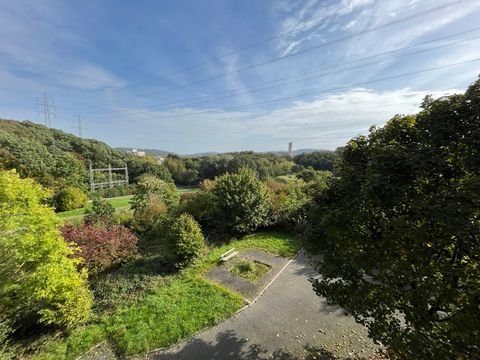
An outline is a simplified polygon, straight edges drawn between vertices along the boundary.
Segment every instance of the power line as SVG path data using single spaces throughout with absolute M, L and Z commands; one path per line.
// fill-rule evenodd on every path
M 480 30 L 480 26 L 472 30 L 466 31 L 415 45 L 392 50 L 385 52 L 369 56 L 359 59 L 322 68 L 291 76 L 259 83 L 249 88 L 243 88 L 236 92 L 236 90 L 230 90 L 226 92 L 218 92 L 215 97 L 206 99 L 196 98 L 191 102 L 167 103 L 162 106 L 174 104 L 171 107 L 158 109 L 157 107 L 152 107 L 147 110 L 127 110 L 129 114 L 136 114 L 147 113 L 153 111 L 163 111 L 174 110 L 180 106 L 184 107 L 208 102 L 230 98 L 240 95 L 277 88 L 279 86 L 283 86 L 308 80 L 316 79 L 331 75 L 379 64 L 378 60 L 375 62 L 365 63 L 357 66 L 339 70 L 301 78 L 301 76 L 318 72 L 322 70 L 335 68 L 350 64 L 356 63 L 375 58 L 410 49 L 436 41 L 440 41 L 457 35 Z M 459 40 L 457 41 L 411 52 L 406 54 L 399 55 L 398 57 L 410 56 L 435 50 L 479 39 L 480 35 L 472 38 Z M 124 109 L 112 110 L 108 113 L 126 113 Z M 270 83 L 282 83 L 278 85 L 260 87 L 260 85 L 272 84 Z M 290 79 L 297 79 L 292 81 L 284 81 Z M 203 111 L 198 112 L 203 114 Z M 190 113 L 190 115 L 195 113 Z
M 138 94 L 135 96 L 144 96 L 154 94 L 161 94 L 170 91 L 182 89 L 196 85 L 224 78 L 228 76 L 281 61 L 294 57 L 335 44 L 366 34 L 411 20 L 428 14 L 434 12 L 445 9 L 454 5 L 457 5 L 468 0 L 459 0 L 441 5 L 395 20 L 355 33 L 348 35 L 320 44 L 306 48 L 297 52 L 278 57 L 265 61 L 242 67 L 234 71 L 227 72 L 219 75 L 209 77 L 192 82 L 188 84 L 175 87 L 170 87 L 159 92 L 150 92 Z
M 433 67 L 415 71 L 400 74 L 377 79 L 360 82 L 342 86 L 338 86 L 326 89 L 319 89 L 292 96 L 283 97 L 270 99 L 262 101 L 246 104 L 233 106 L 221 109 L 223 111 L 233 110 L 235 109 L 267 104 L 281 101 L 297 99 L 297 98 L 314 95 L 318 95 L 319 93 L 332 92 L 370 84 L 390 80 L 404 77 L 439 70 L 470 63 L 479 61 L 480 58 L 475 58 L 469 60 Z M 178 114 L 179 116 L 184 117 L 186 115 L 215 114 L 215 112 L 209 111 L 202 112 L 199 112 L 187 114 Z M 250 115 L 244 115 L 240 117 L 251 118 L 253 117 Z M 230 116 L 224 120 L 227 120 L 238 117 Z M 174 115 L 169 115 L 169 118 L 175 117 L 177 114 Z M 223 119 L 214 119 L 217 121 Z M 125 121 L 131 122 L 130 119 Z
M 240 53 L 260 46 L 275 40 L 283 37 L 289 34 L 294 33 L 298 30 L 295 29 L 283 32 L 276 35 L 271 36 L 258 41 L 240 48 L 209 59 L 201 62 L 186 66 L 165 74 L 156 76 L 153 78 L 143 82 L 139 82 L 122 88 L 116 91 L 125 90 L 126 88 L 130 88 L 149 83 L 157 79 L 162 79 L 170 77 L 174 75 L 206 65 Z M 324 17 L 323 20 L 326 20 L 330 18 L 335 18 L 339 15 L 334 14 L 333 15 Z M 89 95 L 82 98 L 89 98 L 96 97 L 96 95 Z M 320 26 L 319 24 L 313 28 Z
M 37 100 L 38 115 L 43 115 L 44 119 L 45 126 L 50 127 L 51 127 L 51 121 L 52 117 L 56 117 L 56 108 L 55 103 L 53 99 L 49 98 L 46 92 L 44 92 L 42 97 L 38 97 Z

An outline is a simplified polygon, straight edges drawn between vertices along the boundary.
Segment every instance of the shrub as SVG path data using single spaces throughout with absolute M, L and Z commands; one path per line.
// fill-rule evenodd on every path
M 157 198 L 162 201 L 169 210 L 178 206 L 180 200 L 180 196 L 174 184 L 169 182 L 166 182 L 152 175 L 147 174 L 141 177 L 137 186 L 137 193 L 132 200 L 132 209 L 136 211 L 140 210 L 144 207 L 146 207 L 153 195 Z
M 307 193 L 308 189 L 304 181 L 299 179 L 292 179 L 287 183 L 280 186 L 277 183 L 269 184 L 269 188 L 271 195 L 271 205 L 272 209 L 271 216 L 271 223 L 287 227 L 295 225 L 303 216 L 303 211 L 310 200 L 310 198 Z
M 214 203 L 211 188 L 206 188 L 202 187 L 200 191 L 195 193 L 188 193 L 182 194 L 182 201 L 179 207 L 176 212 L 178 214 L 187 213 L 193 216 L 195 219 L 197 221 L 203 225 L 209 225 L 214 207 Z M 214 182 L 209 181 L 210 184 Z
M 137 237 L 128 229 L 120 225 L 116 225 L 105 228 L 95 227 L 91 225 L 87 225 L 79 227 L 72 225 L 65 225 L 62 229 L 62 234 L 66 240 L 74 243 L 81 249 L 78 253 L 89 272 L 94 273 L 104 270 L 113 265 L 123 263 L 134 258 L 137 253 Z
M 137 193 L 132 199 L 132 208 L 134 212 L 134 225 L 137 232 L 147 234 L 154 228 L 157 220 L 171 210 L 179 206 L 180 196 L 174 184 L 167 182 L 148 174 L 141 177 L 137 187 Z
M 243 168 L 237 173 L 232 174 L 228 173 L 217 178 L 215 186 L 212 189 L 214 207 L 213 214 L 215 223 L 222 229 L 230 233 L 236 233 L 241 234 L 251 232 L 255 230 L 260 226 L 267 224 L 270 210 L 270 202 L 268 188 L 256 177 L 255 172 L 247 168 Z
M 86 223 L 91 224 L 103 224 L 107 226 L 114 223 L 115 210 L 113 206 L 108 202 L 104 199 L 100 198 L 95 198 L 92 202 L 92 208 L 85 210 L 86 215 L 85 219 Z
M 75 249 L 68 246 L 62 238 L 58 229 L 62 221 L 54 214 L 53 209 L 41 204 L 50 194 L 31 179 L 21 179 L 13 172 L 0 172 L 0 256 L 2 260 L 0 265 L 0 314 L 20 328 L 27 328 L 37 323 L 57 325 L 67 327 L 85 320 L 89 317 L 92 300 L 91 295 L 86 285 L 86 273 L 77 271 L 78 260 L 71 257 Z
M 151 232 L 155 229 L 158 222 L 166 216 L 168 210 L 165 204 L 157 195 L 153 194 L 149 194 L 144 198 L 142 206 L 135 209 L 133 215 L 133 227 L 135 231 L 147 237 L 149 236 Z
M 199 257 L 205 248 L 205 240 L 199 225 L 190 214 L 182 214 L 172 222 L 167 235 L 168 242 L 172 259 L 178 268 L 183 268 L 195 261 L 195 259 Z
M 61 211 L 68 211 L 77 209 L 83 207 L 87 204 L 88 200 L 87 196 L 81 189 L 74 187 L 67 187 L 59 192 L 56 196 L 55 202 L 58 210 Z
M 127 208 L 121 208 L 116 211 L 114 217 L 114 222 L 115 224 L 124 226 L 128 228 L 131 228 L 133 224 L 133 212 L 131 209 Z
M 7 321 L 3 320 L 2 321 L 0 317 L 0 360 L 12 360 L 16 357 L 15 354 L 15 347 L 11 344 L 9 340 L 9 336 L 12 332 L 11 328 Z

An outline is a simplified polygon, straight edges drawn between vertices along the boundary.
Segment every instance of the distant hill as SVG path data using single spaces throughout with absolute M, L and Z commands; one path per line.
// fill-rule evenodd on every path
M 144 151 L 148 155 L 165 157 L 169 154 L 177 155 L 181 157 L 204 157 L 216 155 L 226 154 L 232 152 L 204 152 L 188 154 L 178 154 L 173 152 L 162 150 L 157 149 L 153 149 L 135 148 L 139 151 Z M 307 148 L 302 149 L 293 150 L 293 155 L 296 155 L 312 153 L 318 151 L 327 151 L 327 150 Z M 264 152 L 259 152 L 257 153 L 284 155 L 289 154 L 285 151 L 268 151 Z M 125 153 L 132 150 L 134 148 L 120 147 L 115 148 L 115 149 Z
M 84 189 L 88 189 L 89 176 L 88 172 L 90 164 L 96 168 L 105 168 L 109 165 L 118 166 L 128 165 L 129 177 L 132 181 L 145 172 L 153 173 L 164 179 L 172 179 L 165 167 L 150 159 L 127 155 L 122 152 L 111 147 L 105 143 L 94 139 L 84 139 L 65 132 L 28 121 L 20 121 L 0 119 L 0 169 L 15 169 L 23 177 L 28 177 L 55 191 L 68 186 L 76 186 Z
M 144 151 L 147 155 L 156 156 L 161 156 L 163 157 L 168 155 L 169 154 L 175 154 L 174 152 L 156 149 L 151 149 L 135 148 L 136 149 L 139 151 Z M 121 147 L 116 147 L 115 149 L 124 153 L 125 153 L 132 150 L 133 148 Z

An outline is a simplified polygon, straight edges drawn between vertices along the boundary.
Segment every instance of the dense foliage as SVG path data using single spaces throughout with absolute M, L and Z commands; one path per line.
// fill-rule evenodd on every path
M 338 149 L 335 151 L 331 151 L 327 150 L 317 151 L 309 153 L 305 153 L 297 155 L 294 158 L 295 163 L 302 166 L 306 168 L 313 168 L 314 170 L 329 171 L 333 171 L 336 163 L 340 158 L 342 149 Z
M 310 200 L 308 193 L 307 185 L 303 180 L 294 178 L 286 183 L 274 182 L 273 181 L 268 184 L 271 196 L 271 217 L 270 221 L 272 224 L 289 227 L 293 226 L 303 218 L 305 207 Z
M 85 206 L 88 202 L 88 198 L 86 194 L 80 189 L 75 187 L 70 186 L 63 189 L 56 195 L 55 200 L 56 206 L 59 211 L 68 211 L 80 208 Z
M 294 163 L 286 156 L 274 154 L 265 154 L 250 152 L 241 152 L 237 153 L 230 153 L 200 157 L 182 158 L 170 154 L 165 160 L 164 164 L 170 172 L 177 184 L 189 185 L 196 184 L 201 181 L 207 179 L 213 179 L 224 174 L 237 172 L 242 168 L 248 168 L 254 171 L 261 180 L 268 178 L 291 173 Z
M 21 177 L 31 177 L 43 185 L 57 192 L 65 187 L 72 186 L 86 190 L 88 183 L 88 169 L 91 163 L 93 167 L 122 166 L 126 163 L 129 169 L 130 178 L 135 182 L 138 177 L 146 173 L 150 173 L 167 181 L 171 180 L 171 176 L 163 165 L 159 164 L 152 157 L 140 157 L 129 155 L 114 149 L 102 142 L 91 139 L 83 139 L 64 132 L 27 121 L 21 122 L 9 120 L 0 120 L 0 169 L 16 169 Z
M 205 248 L 205 240 L 199 225 L 190 214 L 181 214 L 179 217 L 173 220 L 168 229 L 168 235 L 167 235 L 170 254 L 175 265 L 179 268 L 184 268 L 196 260 Z
M 134 220 L 136 231 L 143 233 L 147 233 L 154 228 L 156 222 L 169 211 L 177 207 L 180 201 L 180 196 L 175 186 L 172 182 L 166 182 L 152 175 L 144 175 L 139 181 L 136 194 L 132 199 L 132 208 L 134 212 Z
M 92 202 L 92 206 L 85 211 L 86 216 L 84 221 L 90 224 L 100 224 L 109 225 L 116 221 L 114 217 L 115 213 L 114 206 L 102 198 L 94 198 Z
M 74 251 L 62 238 L 58 229 L 60 222 L 52 209 L 42 204 L 49 193 L 30 179 L 21 179 L 13 172 L 0 171 L 0 178 L 0 294 L 0 313 L 16 327 L 27 328 L 38 323 L 69 326 L 84 320 L 89 316 L 92 299 L 86 285 L 86 274 L 75 269 L 79 261 L 71 257 Z
M 80 226 L 70 225 L 65 225 L 61 231 L 65 240 L 75 243 L 79 248 L 78 255 L 82 258 L 82 262 L 89 272 L 94 273 L 107 269 L 111 266 L 123 263 L 134 258 L 137 253 L 137 238 L 130 230 L 122 226 L 118 225 L 111 226 L 107 228 L 96 227 L 91 225 Z
M 139 181 L 136 194 L 132 200 L 132 208 L 135 211 L 140 211 L 145 207 L 146 207 L 151 198 L 156 198 L 165 204 L 168 209 L 171 209 L 179 205 L 180 196 L 175 186 L 172 182 L 167 182 L 152 175 L 144 175 Z
M 382 128 L 372 128 L 368 136 L 356 138 L 349 142 L 344 152 L 338 178 L 333 180 L 331 187 L 317 196 L 310 218 L 311 224 L 309 231 L 312 248 L 324 254 L 324 261 L 320 266 L 322 277 L 313 283 L 316 291 L 333 303 L 339 304 L 369 328 L 370 335 L 389 347 L 393 357 L 404 359 L 471 359 L 480 358 L 480 217 L 480 80 L 468 88 L 464 95 L 451 95 L 434 100 L 428 96 L 423 103 L 421 112 L 415 116 L 396 116 Z
M 270 211 L 270 199 L 268 190 L 265 184 L 258 179 L 254 171 L 248 168 L 242 168 L 236 173 L 228 173 L 217 178 L 212 189 L 213 213 L 213 220 L 218 228 L 232 234 L 242 234 L 251 232 L 268 223 Z
M 9 339 L 9 335 L 11 334 L 12 330 L 7 321 L 1 320 L 3 316 L 0 316 L 0 360 L 10 360 L 15 358 L 15 348 L 11 343 Z

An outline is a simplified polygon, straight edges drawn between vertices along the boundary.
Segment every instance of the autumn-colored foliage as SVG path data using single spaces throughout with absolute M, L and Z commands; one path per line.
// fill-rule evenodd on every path
M 76 244 L 79 248 L 78 254 L 83 260 L 84 266 L 88 268 L 89 272 L 94 273 L 105 269 L 113 265 L 125 262 L 135 257 L 137 253 L 137 238 L 128 228 L 118 225 L 111 226 L 107 228 L 96 227 L 91 225 L 87 225 L 79 227 L 72 225 L 67 225 L 62 228 L 62 234 L 65 239 Z

